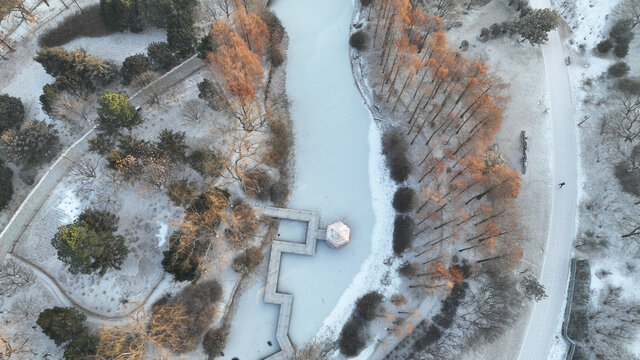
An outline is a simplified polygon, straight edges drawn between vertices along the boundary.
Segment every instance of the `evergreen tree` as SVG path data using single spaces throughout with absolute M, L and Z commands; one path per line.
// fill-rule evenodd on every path
M 109 90 L 105 90 L 99 95 L 98 102 L 99 106 L 97 110 L 100 126 L 102 130 L 109 134 L 117 133 L 118 129 L 123 127 L 130 129 L 135 126 L 140 124 L 144 121 L 136 110 L 136 108 L 132 105 L 124 91 L 114 92 Z
M 24 118 L 25 112 L 24 107 L 20 99 L 10 96 L 6 94 L 0 94 L 0 133 L 1 133 L 10 128 L 18 128 L 21 124 Z
M 125 59 L 120 70 L 122 84 L 126 86 L 130 84 L 133 79 L 139 75 L 149 70 L 151 70 L 152 66 L 150 61 L 145 55 L 141 54 L 137 54 L 128 57 Z
M 192 9 L 176 10 L 169 15 L 167 25 L 167 42 L 170 49 L 178 54 L 178 56 L 184 59 L 190 56 L 194 52 L 197 41 L 194 22 L 194 15 Z
M 185 142 L 185 132 L 175 132 L 168 129 L 163 129 L 160 133 L 160 137 L 159 141 L 158 148 L 166 153 L 170 157 L 174 160 L 182 160 L 186 159 L 186 149 L 188 148 Z
M 548 39 L 548 32 L 556 28 L 560 23 L 561 16 L 556 10 L 546 9 L 536 9 L 530 11 L 518 20 L 518 31 L 522 37 L 532 45 L 541 44 L 545 43 Z
M 13 173 L 11 169 L 7 167 L 0 160 L 0 211 L 5 209 L 5 208 L 12 199 L 13 192 L 13 188 L 12 179 Z
M 157 71 L 161 71 L 165 72 L 168 71 L 176 65 L 177 65 L 178 61 L 175 56 L 169 48 L 169 45 L 165 42 L 154 42 L 149 44 L 147 48 L 147 53 L 150 61 L 153 66 Z
M 99 275 L 104 275 L 109 268 L 119 269 L 128 254 L 128 250 L 124 244 L 124 237 L 120 235 L 115 235 L 110 231 L 100 231 L 104 230 L 112 230 L 115 226 L 115 220 L 113 215 L 98 212 L 94 210 L 90 210 L 82 214 L 81 218 L 88 220 L 95 228 L 79 219 L 73 223 L 59 227 L 57 232 L 51 242 L 53 247 L 57 249 L 57 255 L 60 260 L 69 265 L 69 271 L 73 274 L 81 273 L 86 274 L 99 270 Z
M 53 126 L 47 124 L 43 121 L 31 121 L 26 124 L 23 130 L 10 129 L 3 132 L 0 138 L 0 146 L 6 152 L 8 156 L 13 162 L 24 165 L 29 165 L 52 159 L 57 153 L 59 149 L 59 137 L 54 133 Z
M 86 317 L 86 316 L 73 308 L 52 307 L 41 312 L 36 322 L 43 332 L 59 346 L 70 340 L 75 336 L 87 331 L 86 327 L 82 324 Z

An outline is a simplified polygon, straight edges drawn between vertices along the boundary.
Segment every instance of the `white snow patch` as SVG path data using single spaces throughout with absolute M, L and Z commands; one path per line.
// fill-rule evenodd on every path
M 72 189 L 67 189 L 64 194 L 62 201 L 58 204 L 57 208 L 62 212 L 64 216 L 61 220 L 65 223 L 70 223 L 74 221 L 78 217 L 82 210 L 82 205 L 80 201 L 77 197 Z
M 64 49 L 73 50 L 79 48 L 85 49 L 90 55 L 113 61 L 120 65 L 125 58 L 138 53 L 142 53 L 146 54 L 147 45 L 153 42 L 161 42 L 166 41 L 166 31 L 162 29 L 156 29 L 152 28 L 139 33 L 134 33 L 126 32 L 122 33 L 118 32 L 107 36 L 95 38 L 84 37 L 76 39 L 64 45 Z
M 565 341 L 562 336 L 562 330 L 564 319 L 564 310 L 558 314 L 558 320 L 557 325 L 555 330 L 555 334 L 550 351 L 548 356 L 548 360 L 564 360 L 566 357 L 568 349 L 568 345 Z M 562 309 L 566 309 L 567 301 L 566 297 L 565 297 L 562 305 Z
M 158 232 L 155 235 L 158 240 L 158 247 L 162 247 L 166 242 L 166 240 L 168 232 L 168 226 L 166 222 L 158 220 L 159 221 L 156 221 L 159 226 Z

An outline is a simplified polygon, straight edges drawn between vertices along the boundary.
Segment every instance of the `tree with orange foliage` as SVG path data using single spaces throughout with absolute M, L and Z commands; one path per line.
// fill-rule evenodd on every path
M 254 13 L 248 13 L 244 6 L 238 5 L 232 16 L 233 22 L 235 23 L 238 33 L 244 40 L 249 48 L 259 56 L 263 54 L 270 37 L 269 31 L 266 25 L 258 15 Z

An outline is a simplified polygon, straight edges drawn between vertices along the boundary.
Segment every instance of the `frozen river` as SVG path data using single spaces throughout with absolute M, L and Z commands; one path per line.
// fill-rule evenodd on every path
M 320 332 L 325 336 L 338 329 L 348 316 L 353 300 L 367 290 L 379 284 L 383 272 L 374 268 L 382 262 L 381 256 L 390 252 L 389 224 L 393 222 L 390 206 L 390 185 L 382 181 L 379 133 L 353 81 L 349 57 L 348 41 L 353 5 L 350 0 L 272 0 L 270 6 L 280 18 L 290 37 L 287 70 L 287 93 L 293 102 L 292 113 L 295 137 L 295 178 L 288 207 L 320 212 L 321 227 L 340 219 L 351 227 L 351 243 L 340 249 L 333 249 L 319 241 L 316 255 L 312 257 L 287 254 L 283 255 L 278 291 L 293 294 L 294 300 L 289 334 L 294 345 L 300 345 Z M 224 358 L 246 360 L 262 358 L 276 351 L 275 330 L 278 307 L 262 303 L 264 279 L 259 284 L 245 292 L 240 303 Z M 283 223 L 279 232 L 283 240 L 302 241 L 302 229 L 290 223 Z

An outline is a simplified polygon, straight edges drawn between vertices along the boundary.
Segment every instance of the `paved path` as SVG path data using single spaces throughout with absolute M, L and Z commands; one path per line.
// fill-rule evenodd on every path
M 261 206 L 257 206 L 256 210 L 264 216 L 288 220 L 307 222 L 307 230 L 304 244 L 277 240 L 272 241 L 272 247 L 269 262 L 267 280 L 264 302 L 280 305 L 276 337 L 282 350 L 266 359 L 271 360 L 290 359 L 294 351 L 293 346 L 289 338 L 289 331 L 290 319 L 293 301 L 293 296 L 289 294 L 277 292 L 282 253 L 290 253 L 310 256 L 315 255 L 317 239 L 324 239 L 325 231 L 319 230 L 318 227 L 320 218 L 319 214 L 314 212 L 271 207 Z
M 542 47 L 551 108 L 553 138 L 552 173 L 553 189 L 550 228 L 542 262 L 540 281 L 545 287 L 548 297 L 534 304 L 519 354 L 519 360 L 536 360 L 547 359 L 553 340 L 560 316 L 563 312 L 562 306 L 566 291 L 572 247 L 575 235 L 577 200 L 577 179 L 578 165 L 576 134 L 576 123 L 574 119 L 570 85 L 564 51 L 560 36 L 556 30 L 549 34 L 549 42 Z M 532 6 L 536 8 L 551 7 L 549 0 L 532 0 Z M 557 183 L 566 182 L 566 186 L 560 189 Z

